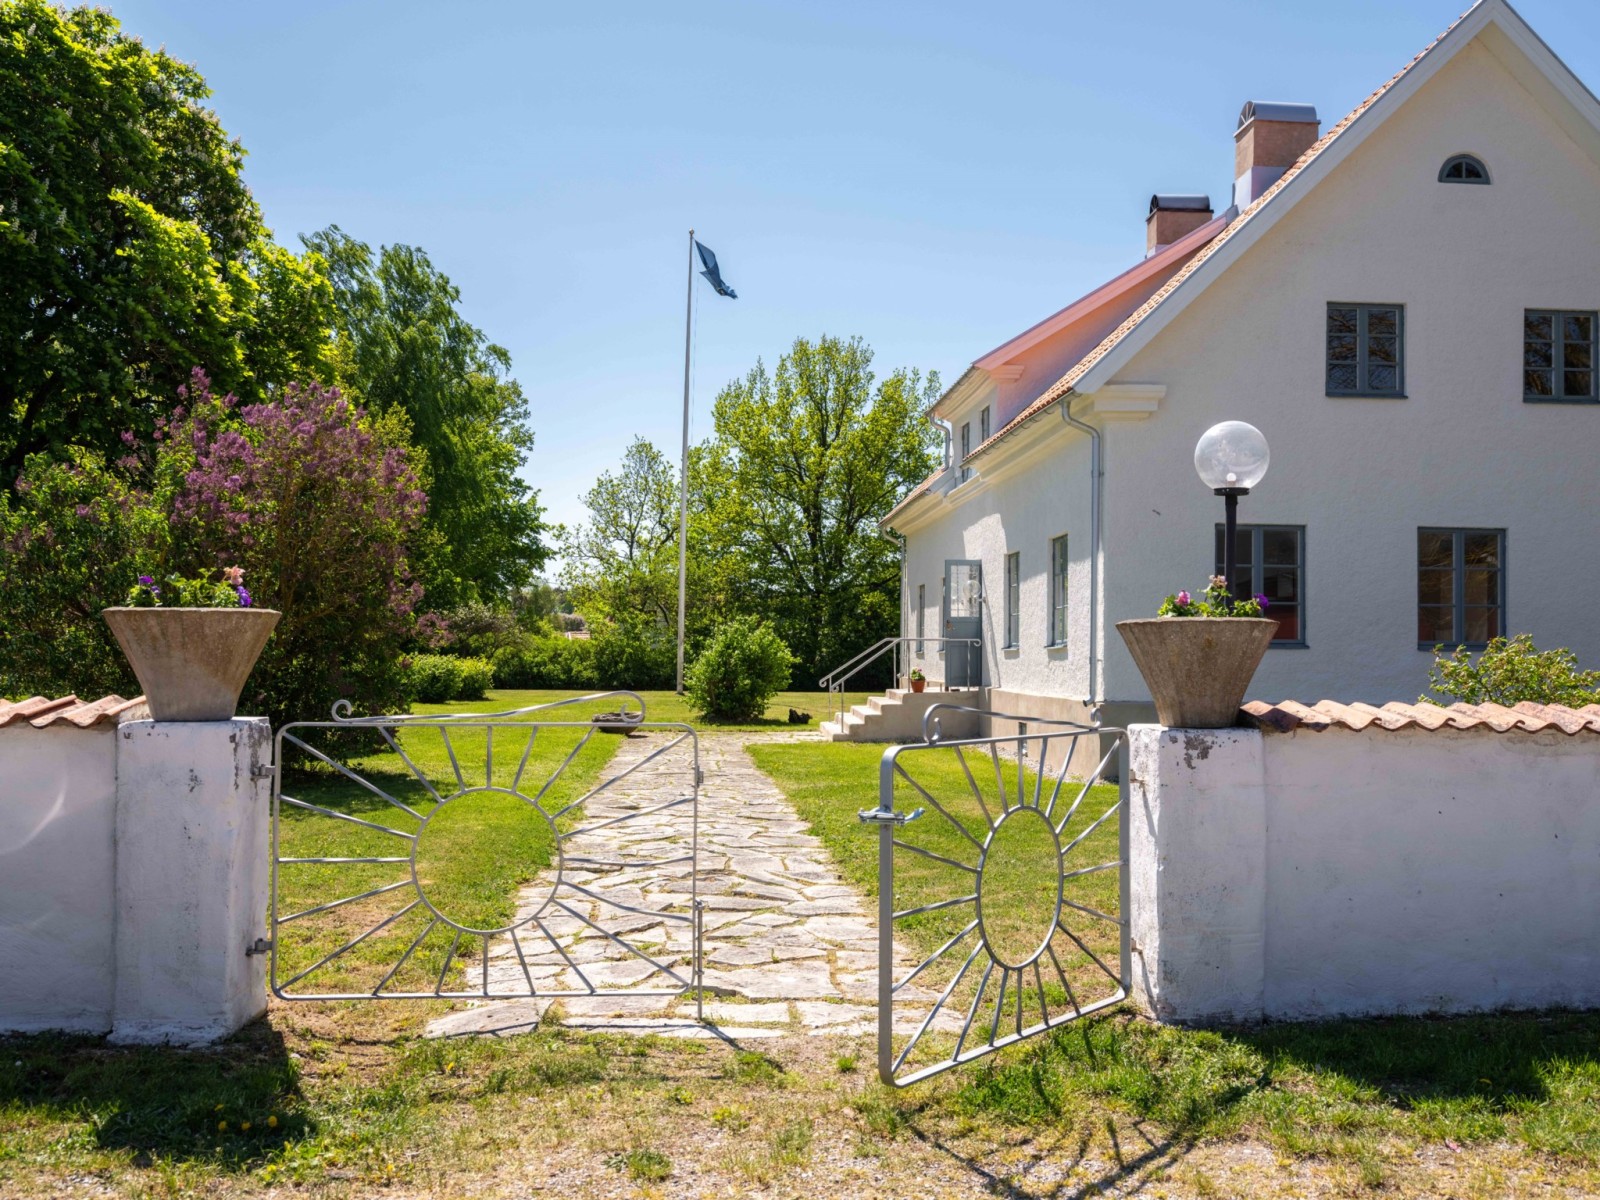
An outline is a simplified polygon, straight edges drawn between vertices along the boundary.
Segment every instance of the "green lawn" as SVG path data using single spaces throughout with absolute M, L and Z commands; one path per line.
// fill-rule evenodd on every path
M 885 1127 L 1024 1128 L 1032 1135 L 1064 1127 L 1113 1129 L 1120 1121 L 1149 1122 L 1171 1143 L 1242 1137 L 1265 1141 L 1290 1158 L 1318 1157 L 1345 1164 L 1364 1187 L 1377 1187 L 1395 1173 L 1394 1159 L 1425 1147 L 1516 1145 L 1589 1169 L 1600 1164 L 1600 1014 L 1499 1015 L 1467 1018 L 1342 1021 L 1203 1031 L 1156 1025 L 1126 1010 L 1113 1010 L 1023 1043 L 909 1092 L 880 1094 L 869 1102 L 870 1116 Z M 857 821 L 857 810 L 876 806 L 881 745 L 753 745 L 755 762 L 778 782 L 832 853 L 846 878 L 871 895 L 878 893 L 877 835 Z M 980 841 L 985 822 L 961 764 L 948 750 L 903 752 L 900 759 L 928 795 L 899 780 L 895 809 L 926 808 L 928 813 L 897 835 L 917 847 L 970 864 L 977 851 L 952 821 L 935 813 L 929 795 Z M 1031 869 L 1028 848 L 1019 846 L 992 887 L 1014 919 L 993 936 L 1002 957 L 1037 936 L 1037 919 L 1025 915 L 1048 905 L 1052 884 Z M 895 852 L 896 910 L 973 892 L 968 874 L 902 849 Z M 925 955 L 970 921 L 973 905 L 958 905 L 898 921 L 897 937 Z M 1066 899 L 1113 915 L 1117 910 L 1117 871 L 1068 879 Z M 1110 988 L 1086 954 L 1069 945 L 1061 964 L 1081 1002 Z M 1116 928 L 1067 910 L 1068 924 L 1104 962 L 1116 966 Z M 1116 818 L 1106 821 L 1068 856 L 1067 868 L 1116 858 Z M 1094 788 L 1063 832 L 1083 831 L 1115 798 L 1115 788 Z M 989 761 L 967 753 L 979 795 L 997 813 L 1000 789 Z M 1016 803 L 1016 764 L 1004 763 L 1006 795 Z M 1054 1010 L 1061 995 L 1046 979 L 1046 999 Z M 1033 774 L 1025 771 L 1022 792 L 1031 801 Z
M 279 853 L 282 858 L 385 858 L 403 861 L 283 864 L 278 870 L 279 915 L 299 913 L 380 888 L 393 889 L 303 917 L 278 927 L 278 978 L 282 984 L 411 904 L 407 912 L 291 986 L 295 994 L 371 991 L 404 956 L 404 964 L 386 984 L 385 991 L 431 991 L 443 979 L 445 990 L 459 989 L 459 960 L 482 954 L 484 939 L 457 934 L 418 901 L 410 880 L 411 841 L 440 800 L 468 790 L 427 827 L 417 844 L 418 878 L 437 909 L 468 929 L 499 929 L 511 918 L 517 889 L 550 863 L 555 843 L 554 815 L 594 786 L 621 739 L 585 729 L 542 729 L 532 743 L 522 729 L 460 727 L 447 732 L 426 725 L 399 729 L 396 749 L 370 750 L 370 732 L 320 728 L 298 732 L 304 741 L 390 797 L 381 796 L 286 740 L 284 795 L 369 824 L 360 824 L 282 803 Z M 534 796 L 549 782 L 537 810 L 517 797 L 481 789 L 490 784 Z M 583 816 L 580 807 L 559 820 L 568 829 Z M 432 706 L 436 712 L 465 706 Z
M 1065 879 L 1060 924 L 1054 926 L 1057 860 L 1068 873 L 1117 861 L 1116 817 L 1098 822 L 1118 797 L 1115 785 L 1090 788 L 1067 780 L 1057 793 L 1054 778 L 985 751 L 935 747 L 901 749 L 895 796 L 896 811 L 925 810 L 922 816 L 897 830 L 895 859 L 894 908 L 898 913 L 949 900 L 954 904 L 898 919 L 895 935 L 921 958 L 957 940 L 919 976 L 919 985 L 937 994 L 953 986 L 949 1003 L 958 1014 L 972 1013 L 983 1040 L 1056 1016 L 1114 993 L 1119 931 L 1108 919 L 1119 913 L 1118 870 L 1102 870 Z M 752 746 L 756 765 L 771 775 L 826 844 L 847 879 L 871 896 L 878 894 L 878 834 L 858 821 L 858 810 L 875 807 L 882 746 L 839 743 Z M 926 1065 L 948 1050 L 953 1040 L 929 1036 L 907 1062 Z M 980 886 L 973 872 L 992 823 L 995 831 Z M 975 931 L 960 937 L 981 910 L 988 943 L 982 952 Z M 1061 825 L 1059 843 L 1048 825 Z M 1040 810 L 1053 813 L 1047 825 Z
M 639 693 L 645 701 L 648 721 L 684 722 L 705 731 L 758 731 L 791 728 L 814 729 L 818 723 L 831 717 L 830 700 L 837 704 L 837 699 L 824 692 L 804 691 L 780 692 L 771 699 L 763 717 L 755 722 L 724 723 L 707 720 L 694 712 L 687 699 L 669 690 L 647 690 Z M 491 691 L 486 701 L 457 702 L 447 705 L 417 705 L 415 711 L 474 711 L 489 712 L 546 703 L 583 694 L 581 689 L 503 689 Z M 616 708 L 621 701 L 575 706 L 570 710 L 585 719 L 591 713 Z M 848 691 L 844 696 L 845 707 L 863 702 L 874 693 Z M 788 715 L 791 709 L 809 714 L 806 722 L 790 725 Z

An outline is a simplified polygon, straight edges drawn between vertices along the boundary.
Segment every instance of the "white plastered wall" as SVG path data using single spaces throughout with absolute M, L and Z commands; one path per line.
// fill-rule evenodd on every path
M 991 483 L 980 474 L 935 503 L 942 506 L 935 515 L 911 525 L 907 535 L 908 636 L 915 637 L 917 585 L 926 588 L 925 629 L 927 637 L 943 636 L 941 604 L 944 565 L 947 559 L 977 559 L 983 563 L 985 682 L 992 687 L 1043 695 L 1087 698 L 1089 566 L 1089 457 L 1087 437 L 1064 428 L 1039 434 L 1035 460 L 1027 469 L 1008 472 Z M 1047 648 L 1050 610 L 1049 560 L 1051 538 L 1062 534 L 1069 535 L 1069 633 L 1066 648 Z M 1005 650 L 1004 558 L 1011 550 L 1020 552 L 1021 629 L 1019 647 Z M 932 680 L 943 680 L 944 668 L 937 646 L 929 645 L 920 659 L 913 646 L 909 664 L 921 667 Z
M 62 721 L 40 729 L 23 721 L 0 729 L 0 1032 L 74 1031 L 103 1032 L 110 1027 L 113 1004 L 116 768 L 115 729 L 108 725 L 82 729 Z
M 1166 1021 L 1204 1022 L 1600 1005 L 1600 737 L 1546 732 L 1328 730 L 1284 735 L 1242 729 L 1204 731 L 1135 726 L 1131 739 L 1130 883 L 1136 1000 Z
M 1306 649 L 1271 649 L 1251 686 L 1254 697 L 1380 701 L 1413 698 L 1425 689 L 1430 655 L 1416 644 L 1416 531 L 1420 525 L 1505 529 L 1509 632 L 1531 632 L 1540 646 L 1569 646 L 1588 664 L 1600 662 L 1600 631 L 1582 598 L 1600 592 L 1592 477 L 1600 443 L 1600 406 L 1524 404 L 1521 379 L 1523 310 L 1530 308 L 1600 310 L 1600 169 L 1480 43 L 1469 44 L 1116 375 L 1117 381 L 1166 384 L 1166 399 L 1151 420 L 1110 428 L 1107 451 L 1108 697 L 1137 700 L 1148 695 L 1112 624 L 1119 619 L 1152 615 L 1161 597 L 1180 588 L 1197 589 L 1212 569 L 1213 528 L 1222 511 L 1191 470 L 1193 445 L 1208 425 L 1230 418 L 1261 427 L 1272 445 L 1272 467 L 1265 482 L 1241 504 L 1241 522 L 1305 526 Z M 1323 387 L 1326 304 L 1340 301 L 1404 304 L 1406 399 L 1328 398 Z M 1488 187 L 1439 184 L 1436 173 L 1447 157 L 1467 151 L 1484 159 L 1494 180 Z

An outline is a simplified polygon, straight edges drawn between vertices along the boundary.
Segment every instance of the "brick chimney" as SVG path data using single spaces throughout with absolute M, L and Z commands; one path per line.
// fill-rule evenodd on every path
M 1152 196 L 1147 221 L 1147 258 L 1211 221 L 1214 216 L 1209 196 L 1193 194 L 1157 194 Z
M 1319 119 L 1313 105 L 1249 101 L 1242 108 L 1236 133 L 1234 204 L 1242 209 L 1258 198 L 1280 178 L 1319 137 Z

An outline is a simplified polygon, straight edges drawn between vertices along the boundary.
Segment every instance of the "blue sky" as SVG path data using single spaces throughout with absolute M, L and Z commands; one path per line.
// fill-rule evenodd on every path
M 1141 258 L 1150 192 L 1205 191 L 1226 207 L 1236 113 L 1246 99 L 1309 101 L 1331 125 L 1453 20 L 1467 0 L 1245 0 L 1009 3 L 794 0 L 783 3 L 422 3 L 417 0 L 108 0 L 127 30 L 201 68 L 225 126 L 249 151 L 245 174 L 280 241 L 335 223 L 366 242 L 421 245 L 461 289 L 466 314 L 509 351 L 532 406 L 537 445 L 525 472 L 557 522 L 582 520 L 581 492 L 641 433 L 676 455 L 681 409 L 686 232 L 692 225 L 715 252 L 739 300 L 720 299 L 699 281 L 692 437 L 704 437 L 715 391 L 763 357 L 771 364 L 797 335 L 860 334 L 875 348 L 880 374 L 901 365 L 939 371 L 948 384 L 972 359 Z M 1592 89 L 1600 90 L 1600 5 L 1591 0 L 1522 0 L 1517 8 Z

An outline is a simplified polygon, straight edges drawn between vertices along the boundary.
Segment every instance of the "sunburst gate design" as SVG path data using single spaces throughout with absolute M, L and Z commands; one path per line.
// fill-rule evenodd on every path
M 497 714 L 351 718 L 336 705 L 334 721 L 286 724 L 277 734 L 273 790 L 272 991 L 283 999 L 498 999 L 598 995 L 623 988 L 632 996 L 678 995 L 699 987 L 702 971 L 696 864 L 700 770 L 696 734 L 688 724 L 644 722 L 644 701 L 634 692 L 596 694 Z M 626 701 L 612 728 L 676 734 L 633 764 L 573 796 L 569 776 L 592 740 L 609 736 L 597 721 L 515 720 L 544 710 L 617 698 Z M 472 878 L 459 886 L 430 877 L 450 846 L 469 846 L 476 864 L 508 862 L 510 885 L 484 889 L 485 904 L 521 902 L 504 920 L 473 921 L 452 889 L 471 895 Z M 596 871 L 620 868 L 683 879 L 682 893 L 660 911 L 584 886 Z M 604 861 L 578 853 L 584 835 L 636 822 L 639 856 Z M 645 805 L 606 794 L 615 784 L 643 769 L 662 780 L 662 790 Z M 690 846 L 655 836 L 651 819 L 684 806 L 691 810 Z M 549 860 L 535 881 L 517 877 L 515 857 L 542 847 Z M 316 767 L 285 781 L 285 754 Z M 285 839 L 324 853 L 284 853 Z M 342 741 L 343 754 L 318 746 Z M 283 821 L 288 811 L 315 816 Z
M 986 712 L 992 728 L 1015 720 L 1017 736 L 945 740 L 937 734 L 939 705 L 925 716 L 925 743 L 891 747 L 880 764 L 879 808 L 861 812 L 862 821 L 878 824 L 880 837 L 879 1074 L 884 1083 L 900 1088 L 1122 1001 L 1129 995 L 1127 821 L 1116 817 L 1126 809 L 1128 768 L 1126 731 Z M 897 976 L 895 941 L 913 920 L 932 925 L 926 940 L 960 925 L 937 949 Z M 919 894 L 949 890 L 958 894 L 908 908 L 895 909 L 896 872 L 919 871 Z M 1067 779 L 1079 751 L 1099 751 L 1110 742 L 1091 773 L 1084 779 Z M 897 787 L 905 800 L 922 805 L 909 812 L 894 807 Z M 1116 799 L 1109 799 L 1106 775 L 1116 765 Z M 1113 892 L 1110 902 L 1093 903 L 1097 892 Z

